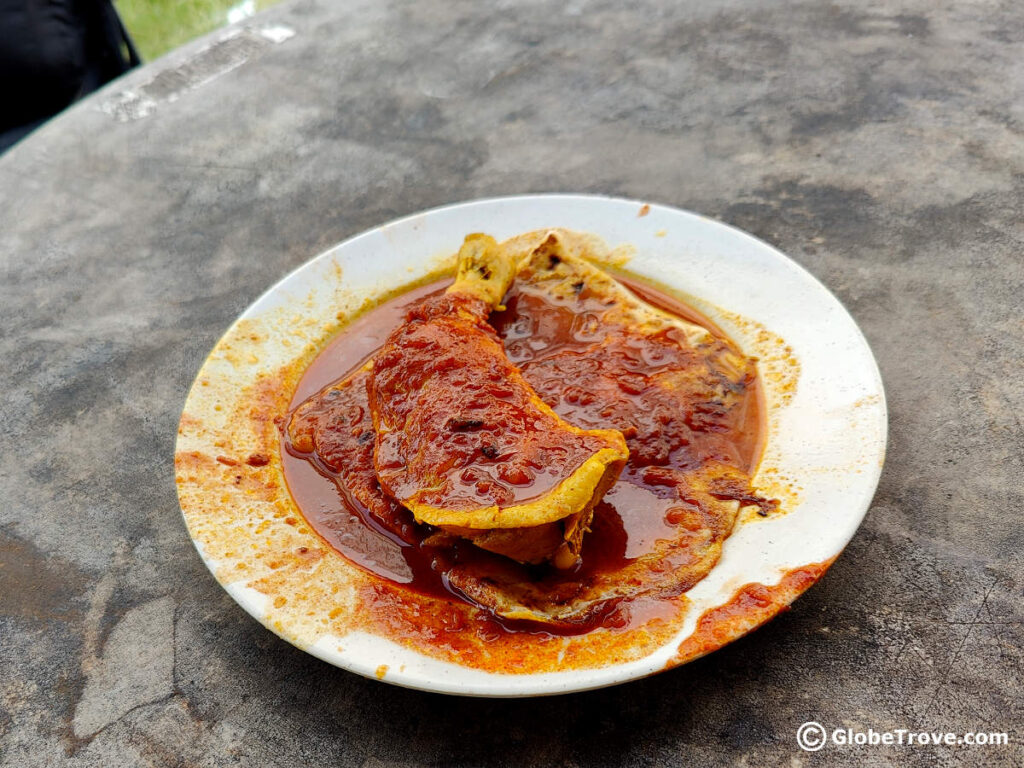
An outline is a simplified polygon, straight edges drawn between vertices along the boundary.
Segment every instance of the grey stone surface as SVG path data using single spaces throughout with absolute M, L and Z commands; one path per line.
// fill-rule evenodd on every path
M 230 41 L 207 38 L 146 67 L 78 105 L 0 159 L 0 764 L 5 766 L 602 765 L 1022 765 L 1024 413 L 1024 9 L 1017 0 L 969 1 L 622 3 L 609 0 L 489 4 L 428 0 L 415 3 L 294 0 L 256 17 Z M 205 571 L 186 534 L 175 499 L 172 460 L 176 423 L 188 387 L 204 356 L 235 316 L 274 281 L 332 243 L 398 215 L 466 198 L 538 191 L 580 191 L 631 196 L 689 208 L 745 228 L 791 254 L 837 294 L 862 326 L 880 362 L 891 408 L 891 444 L 881 486 L 863 527 L 833 569 L 785 615 L 719 653 L 671 673 L 613 689 L 535 701 L 475 701 L 395 689 L 330 667 L 280 641 L 243 613 Z M 805 755 L 793 742 L 797 726 L 812 718 L 832 727 L 1008 731 L 1014 743 L 1004 748 L 835 748 Z

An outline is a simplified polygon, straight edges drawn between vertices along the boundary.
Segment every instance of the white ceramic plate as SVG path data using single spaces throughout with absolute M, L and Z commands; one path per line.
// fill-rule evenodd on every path
M 256 301 L 229 330 L 201 369 L 184 410 L 177 446 L 177 480 L 185 521 L 205 563 L 237 602 L 272 631 L 331 664 L 400 685 L 442 692 L 490 696 L 528 696 L 583 690 L 637 679 L 704 654 L 766 621 L 823 573 L 852 537 L 870 504 L 883 463 L 886 439 L 886 414 L 882 382 L 866 341 L 847 311 L 819 282 L 779 251 L 743 232 L 692 213 L 639 201 L 576 195 L 533 195 L 474 201 L 424 212 L 381 226 L 338 245 L 295 270 Z M 716 321 L 747 353 L 759 357 L 767 394 L 768 440 L 754 485 L 782 497 L 785 514 L 742 522 L 726 542 L 722 558 L 710 575 L 688 593 L 689 609 L 678 633 L 662 646 L 638 659 L 588 668 L 530 674 L 499 673 L 440 660 L 361 630 L 343 634 L 316 610 L 297 610 L 294 597 L 319 606 L 320 584 L 334 580 L 334 594 L 345 594 L 346 562 L 334 553 L 310 565 L 274 562 L 275 551 L 304 551 L 316 535 L 280 523 L 289 502 L 283 495 L 275 456 L 265 468 L 216 463 L 212 457 L 270 446 L 273 427 L 263 422 L 238 426 L 230 417 L 235 392 L 262 387 L 260 396 L 286 403 L 291 393 L 274 391 L 273 372 L 304 351 L 308 358 L 338 324 L 335 318 L 437 269 L 439 258 L 454 254 L 466 233 L 482 231 L 501 239 L 552 226 L 596 234 L 612 247 L 629 247 L 628 272 L 668 287 Z M 754 585 L 769 607 L 732 626 L 714 626 L 715 608 L 727 604 L 744 585 Z

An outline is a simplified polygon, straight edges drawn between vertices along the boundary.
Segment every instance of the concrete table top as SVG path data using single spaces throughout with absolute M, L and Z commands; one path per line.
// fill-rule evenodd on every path
M 1024 762 L 1024 599 L 1024 378 L 1024 10 L 1016 0 L 660 3 L 570 2 L 502 3 L 293 0 L 148 65 L 72 108 L 0 159 L 0 765 L 14 766 L 597 765 L 1019 765 Z M 204 569 L 184 529 L 175 494 L 172 456 L 178 415 L 204 355 L 234 318 L 270 284 L 321 250 L 366 228 L 420 209 L 477 197 L 544 191 L 608 193 L 676 205 L 733 223 L 778 246 L 820 278 L 851 310 L 875 350 L 887 387 L 891 417 L 889 455 L 878 494 L 860 532 L 824 579 L 770 625 L 705 659 L 649 680 L 597 692 L 540 700 L 467 700 L 396 689 L 328 666 L 279 640 L 242 612 Z M 796 728 L 811 719 L 831 728 L 1009 732 L 1004 747 L 827 747 L 813 755 L 796 747 Z

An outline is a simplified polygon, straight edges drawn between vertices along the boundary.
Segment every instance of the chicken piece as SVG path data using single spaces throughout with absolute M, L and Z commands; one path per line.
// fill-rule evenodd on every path
M 561 569 L 576 565 L 594 506 L 617 478 L 629 454 L 621 433 L 608 429 L 580 429 L 560 419 L 536 394 L 509 360 L 487 318 L 507 291 L 516 265 L 489 235 L 469 235 L 460 251 L 458 278 L 444 294 L 428 298 L 411 309 L 374 358 L 366 389 L 376 435 L 374 458 L 377 476 L 384 491 L 411 511 L 417 521 L 473 541 L 477 546 L 526 563 L 552 562 Z
M 614 279 L 573 252 L 580 242 L 554 231 L 527 250 L 507 301 L 516 323 L 506 326 L 496 319 L 508 353 L 543 400 L 568 421 L 582 427 L 614 428 L 625 434 L 631 457 L 618 483 L 596 512 L 595 527 L 606 513 L 618 520 L 613 504 L 629 505 L 631 484 L 634 498 L 644 498 L 630 513 L 654 516 L 653 529 L 657 531 L 644 551 L 612 570 L 586 572 L 587 550 L 583 551 L 584 570 L 572 578 L 531 580 L 498 564 L 484 561 L 455 565 L 447 576 L 451 585 L 502 617 L 565 625 L 589 623 L 620 598 L 679 595 L 701 580 L 717 562 L 742 505 L 773 506 L 752 491 L 746 469 L 729 437 L 743 422 L 744 391 L 754 380 L 753 363 L 727 342 L 703 328 L 667 314 L 641 301 Z

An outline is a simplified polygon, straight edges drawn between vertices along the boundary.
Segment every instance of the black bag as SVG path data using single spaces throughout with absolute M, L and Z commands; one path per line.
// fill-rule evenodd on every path
M 110 0 L 0 0 L 0 132 L 13 132 L 21 135 L 75 101 L 139 64 L 141 59 Z M 4 147 L 5 133 L 0 139 L 0 152 Z

